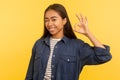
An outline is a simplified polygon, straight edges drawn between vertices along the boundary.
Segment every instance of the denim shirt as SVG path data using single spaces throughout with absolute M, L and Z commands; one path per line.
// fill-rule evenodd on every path
M 93 47 L 79 39 L 70 39 L 65 36 L 55 45 L 52 58 L 52 79 L 50 80 L 78 80 L 79 76 L 80 72 L 81 74 L 82 68 L 86 65 L 95 65 L 104 63 L 110 60 L 112 57 L 109 51 L 111 51 L 110 50 L 109 46 L 105 45 L 104 45 L 106 49 L 105 49 L 98 47 Z M 48 37 L 37 40 L 33 47 L 32 54 L 29 65 L 25 80 L 43 80 L 44 78 L 45 73 L 47 64 L 48 58 L 50 54 L 50 38 L 48 35 Z

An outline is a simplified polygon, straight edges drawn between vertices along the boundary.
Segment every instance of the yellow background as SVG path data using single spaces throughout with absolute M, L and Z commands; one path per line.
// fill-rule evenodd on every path
M 41 36 L 43 32 L 43 13 L 45 9 L 49 4 L 54 3 L 59 3 L 63 4 L 66 8 L 68 12 L 72 25 L 79 21 L 77 19 L 75 16 L 76 13 L 81 13 L 86 16 L 87 16 L 89 24 L 89 27 L 93 34 L 103 43 L 107 44 L 111 46 L 111 52 L 113 57 L 111 61 L 107 63 L 101 65 L 93 66 L 85 66 L 80 76 L 82 80 L 119 80 L 120 78 L 120 74 L 119 76 L 120 70 L 120 55 L 119 51 L 120 43 L 120 35 L 119 37 L 120 31 L 120 0 L 0 0 L 0 80 L 24 80 L 28 66 L 30 57 L 31 55 L 31 50 L 34 43 Z M 91 44 L 89 40 L 85 37 L 77 33 L 76 34 L 77 36 L 87 42 Z

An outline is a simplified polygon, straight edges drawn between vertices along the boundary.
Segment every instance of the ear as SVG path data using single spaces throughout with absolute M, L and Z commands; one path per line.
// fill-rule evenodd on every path
M 65 17 L 63 20 L 63 24 L 64 26 L 67 22 L 67 19 Z

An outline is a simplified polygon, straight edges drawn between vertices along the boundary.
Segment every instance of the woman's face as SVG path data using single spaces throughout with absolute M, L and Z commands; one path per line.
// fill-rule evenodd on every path
M 52 36 L 52 37 L 59 38 L 63 37 L 64 33 L 63 35 L 63 30 L 64 26 L 66 23 L 66 18 L 62 19 L 62 17 L 58 14 L 59 13 L 54 10 L 48 10 L 45 14 L 45 19 L 44 17 L 45 21 L 45 26 L 49 32 Z

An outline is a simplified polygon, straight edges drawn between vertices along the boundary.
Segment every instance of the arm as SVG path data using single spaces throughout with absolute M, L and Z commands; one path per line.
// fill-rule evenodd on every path
M 91 32 L 88 32 L 87 35 L 86 35 L 95 47 L 100 47 L 105 49 L 105 48 L 94 36 Z
M 86 36 L 91 41 L 94 46 L 95 47 L 91 47 L 90 45 L 83 42 L 80 43 L 82 44 L 78 47 L 83 47 L 81 48 L 80 48 L 80 52 L 82 57 L 81 58 L 83 62 L 83 64 L 91 65 L 94 64 L 99 64 L 104 63 L 110 60 L 112 56 L 111 55 L 109 51 L 110 51 L 110 50 L 109 46 L 103 45 L 95 38 L 93 34 L 89 31 L 88 26 L 87 18 L 82 16 L 82 15 L 79 16 L 78 14 L 77 17 L 79 20 L 79 24 L 76 24 L 74 28 L 74 32 L 75 31 Z

